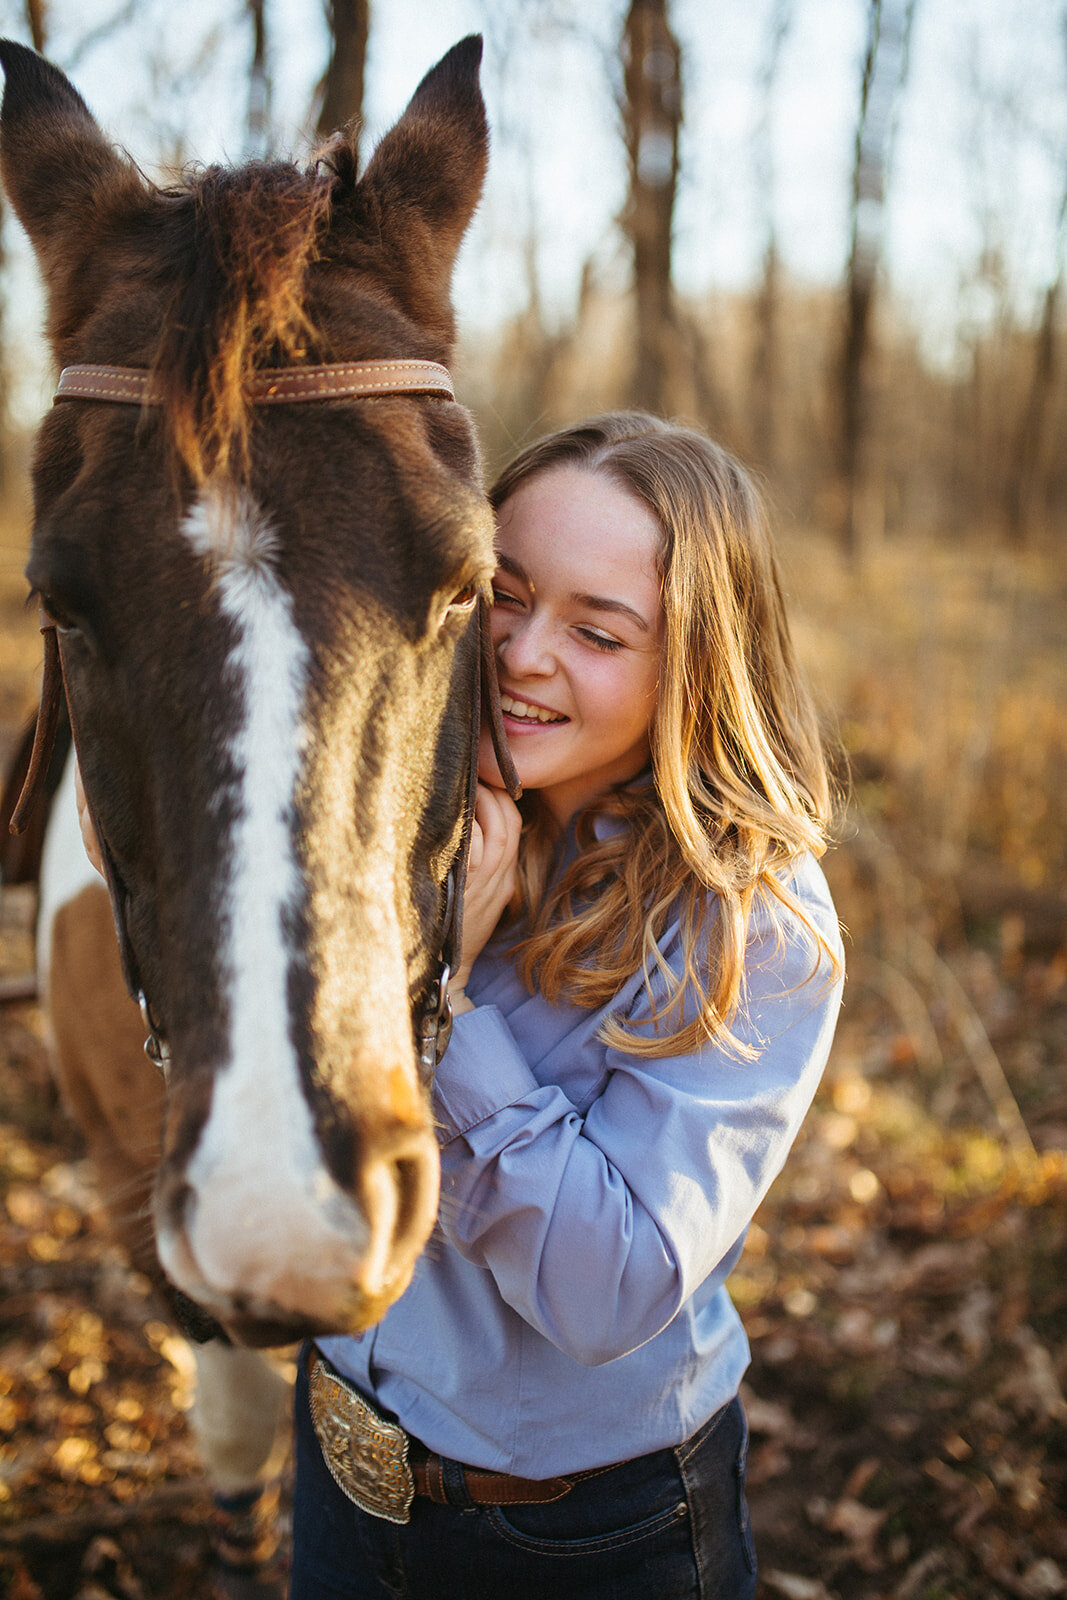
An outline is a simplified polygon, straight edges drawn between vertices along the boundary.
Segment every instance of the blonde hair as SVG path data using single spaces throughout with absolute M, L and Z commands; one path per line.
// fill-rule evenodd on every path
M 650 508 L 664 534 L 659 564 L 664 622 L 657 705 L 650 733 L 654 783 L 622 785 L 590 804 L 576 819 L 578 855 L 554 883 L 550 881 L 558 833 L 536 795 L 526 798 L 513 917 L 524 921 L 514 948 L 518 971 L 530 989 L 591 1009 L 607 1004 L 638 969 L 643 971 L 652 1009 L 652 1033 L 635 1034 L 611 1017 L 601 1031 L 606 1042 L 634 1054 L 687 1053 L 715 1036 L 747 1055 L 730 1031 L 740 999 L 749 926 L 757 897 L 770 907 L 781 932 L 786 915 L 799 920 L 812 940 L 814 972 L 825 952 L 835 970 L 839 960 L 785 885 L 786 868 L 806 852 L 824 852 L 831 810 L 830 783 L 817 717 L 794 655 L 766 512 L 753 480 L 731 455 L 702 434 L 635 411 L 597 416 L 538 441 L 510 462 L 491 491 L 495 510 L 533 476 L 565 463 L 606 475 Z M 670 971 L 656 943 L 679 912 L 685 965 L 680 974 Z M 654 968 L 667 979 L 667 1001 L 656 1006 L 651 981 Z M 594 823 L 603 816 L 626 824 L 598 838 Z M 713 895 L 719 914 L 702 938 Z

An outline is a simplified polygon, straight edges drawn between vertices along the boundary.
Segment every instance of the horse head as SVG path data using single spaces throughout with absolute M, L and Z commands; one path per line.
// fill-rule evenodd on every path
M 164 1145 L 154 1201 L 157 1248 L 170 1280 L 245 1342 L 279 1342 L 309 1331 L 354 1330 L 376 1320 L 405 1287 L 436 1217 L 439 1162 L 417 1039 L 462 861 L 477 707 L 479 604 L 493 570 L 492 534 L 470 415 L 444 394 L 379 392 L 259 406 L 250 402 L 261 369 L 447 361 L 454 333 L 449 288 L 456 252 L 479 196 L 488 151 L 477 39 L 467 39 L 433 68 L 360 175 L 351 141 L 339 134 L 305 171 L 285 162 L 207 169 L 160 189 L 106 141 L 78 93 L 61 73 L 21 45 L 0 44 L 6 82 L 0 126 L 3 183 L 37 253 L 48 296 L 48 333 L 58 367 L 139 369 L 149 405 L 110 392 L 59 400 L 40 428 L 34 466 L 34 527 L 27 576 L 59 634 L 64 681 L 88 797 L 109 859 L 112 894 L 130 981 L 146 993 L 170 1060 Z

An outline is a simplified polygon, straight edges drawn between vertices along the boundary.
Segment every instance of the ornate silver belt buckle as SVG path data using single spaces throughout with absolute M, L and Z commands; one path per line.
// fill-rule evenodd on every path
M 328 1371 L 319 1357 L 313 1355 L 309 1375 L 311 1415 L 327 1468 L 346 1497 L 367 1513 L 400 1525 L 409 1522 L 415 1483 L 408 1459 L 408 1437 L 402 1428 L 383 1419 L 365 1399 L 339 1376 Z

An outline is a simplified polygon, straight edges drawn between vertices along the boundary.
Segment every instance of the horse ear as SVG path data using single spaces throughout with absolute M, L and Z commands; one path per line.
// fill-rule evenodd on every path
M 5 82 L 0 118 L 0 167 L 6 192 L 36 251 L 50 296 L 53 327 L 70 323 L 55 300 L 73 283 L 101 224 L 145 198 L 144 184 L 133 165 L 120 157 L 104 137 L 80 95 L 64 75 L 37 53 L 13 41 L 1 40 L 0 55 Z
M 343 248 L 346 212 L 351 216 L 358 236 L 380 238 L 400 269 L 392 285 L 405 306 L 419 321 L 443 325 L 447 337 L 451 337 L 450 286 L 457 250 L 480 198 L 488 157 L 488 125 L 478 79 L 483 41 L 475 34 L 460 42 L 424 77 L 399 121 L 381 140 L 353 194 L 354 204 L 349 212 L 339 193 L 334 224 Z

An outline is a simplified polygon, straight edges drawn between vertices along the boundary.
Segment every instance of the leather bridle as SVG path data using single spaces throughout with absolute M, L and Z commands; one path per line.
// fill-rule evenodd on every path
M 445 908 L 436 975 L 431 981 L 418 1021 L 419 1067 L 428 1078 L 446 1050 L 453 1026 L 448 984 L 460 958 L 464 893 L 478 778 L 478 752 L 482 695 L 501 777 L 512 798 L 518 800 L 521 787 L 506 743 L 486 596 L 478 596 L 479 661 L 472 712 L 472 741 L 463 828 L 459 850 L 445 880 Z M 432 361 L 382 359 L 294 368 L 257 369 L 248 382 L 248 398 L 257 406 L 392 395 L 438 395 L 454 401 L 454 391 L 448 369 Z M 41 630 L 44 640 L 44 670 L 33 747 L 25 782 L 10 822 L 10 832 L 21 834 L 40 796 L 65 697 L 76 751 L 79 742 L 65 681 L 61 629 L 42 607 Z M 92 364 L 67 366 L 60 375 L 53 401 L 86 400 L 154 406 L 162 402 L 153 374 L 148 369 Z M 147 1032 L 145 1052 L 166 1078 L 170 1052 L 141 982 L 127 926 L 128 895 L 88 798 L 91 819 L 98 835 L 127 987 L 139 1004 Z
M 366 398 L 391 394 L 436 394 L 452 401 L 456 399 L 449 371 L 436 362 L 400 359 L 334 363 L 295 368 L 264 368 L 253 371 L 247 385 L 247 397 L 257 405 L 344 398 Z M 158 386 L 151 370 L 98 364 L 78 364 L 62 369 L 53 400 L 84 399 L 152 405 L 162 403 Z

